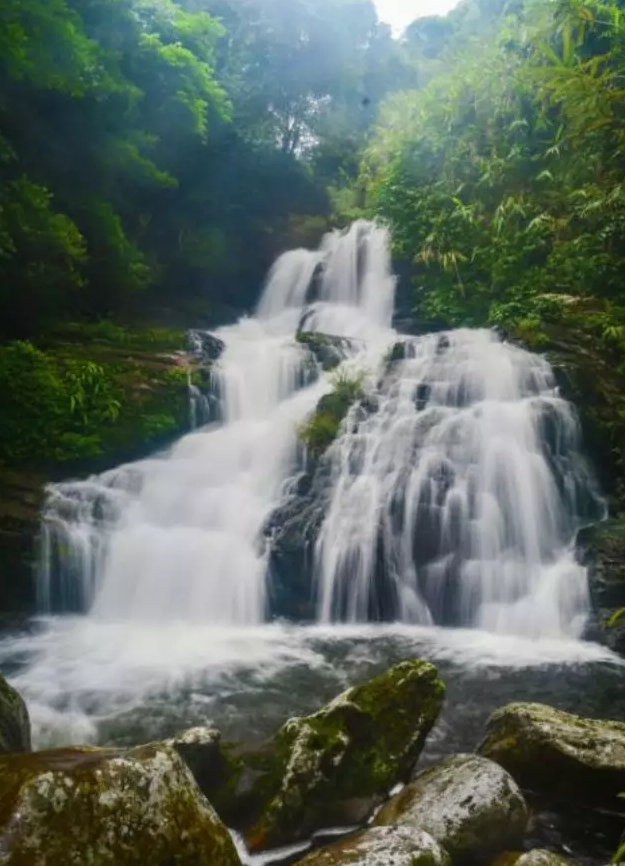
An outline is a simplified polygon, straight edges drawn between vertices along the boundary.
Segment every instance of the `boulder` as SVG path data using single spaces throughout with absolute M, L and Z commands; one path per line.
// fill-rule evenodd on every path
M 412 660 L 402 662 L 369 682 L 349 689 L 312 716 L 291 719 L 258 751 L 240 751 L 226 744 L 221 747 L 224 760 L 231 770 L 205 792 L 227 823 L 243 831 L 250 850 L 260 850 L 306 839 L 314 831 L 328 826 L 354 825 L 362 822 L 395 784 L 408 778 L 422 750 L 425 740 L 441 709 L 445 690 L 434 666 L 424 661 Z
M 414 781 L 382 808 L 374 823 L 379 826 L 397 825 L 428 833 L 448 852 L 454 863 L 474 860 L 492 856 L 519 843 L 524 833 L 528 819 L 528 811 L 522 794 L 512 777 L 497 764 L 478 755 L 456 755 L 420 773 Z
M 2 866 L 81 866 L 86 863 L 123 866 L 241 866 L 231 838 L 211 806 L 198 789 L 189 770 L 173 748 L 164 744 L 154 744 L 129 750 L 74 748 L 0 758 L 0 799 L 3 805 L 0 817 Z
M 0 754 L 31 752 L 31 735 L 29 714 L 25 703 L 17 691 L 10 686 L 4 678 L 0 675 Z
M 543 849 L 534 849 L 527 852 L 506 852 L 495 859 L 490 866 L 574 866 L 571 862 L 550 851 Z
M 486 737 L 479 749 L 481 754 L 496 761 L 508 770 L 520 785 L 534 792 L 547 795 L 563 796 L 567 801 L 603 804 L 613 807 L 617 805 L 616 796 L 625 790 L 625 723 L 584 718 L 540 704 L 526 703 L 514 703 L 494 712 L 488 721 Z
M 375 827 L 325 848 L 314 851 L 301 861 L 300 866 L 374 866 L 452 866 L 448 853 L 429 835 L 423 832 L 415 832 L 405 827 Z

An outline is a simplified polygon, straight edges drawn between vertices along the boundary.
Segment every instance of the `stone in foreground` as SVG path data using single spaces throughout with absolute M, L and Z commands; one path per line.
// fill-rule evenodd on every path
M 4 678 L 0 675 L 0 754 L 31 752 L 31 735 L 29 714 L 25 703 L 20 695 L 7 682 Z
M 616 806 L 618 794 L 625 791 L 625 723 L 587 719 L 540 704 L 526 703 L 513 703 L 495 712 L 488 721 L 486 738 L 478 751 L 505 767 L 524 788 L 540 793 L 563 796 L 568 800 Z
M 198 788 L 184 762 L 172 748 L 160 743 L 129 750 L 74 748 L 0 758 L 0 860 L 4 866 L 82 866 L 89 863 L 106 866 L 240 866 L 240 861 L 228 832 Z
M 349 689 L 314 715 L 289 720 L 262 751 L 242 757 L 237 780 L 229 785 L 230 790 L 245 789 L 246 815 L 243 825 L 248 846 L 253 850 L 270 848 L 307 838 L 311 832 L 327 826 L 360 824 L 395 784 L 408 778 L 422 750 L 426 737 L 436 720 L 443 702 L 445 689 L 433 665 L 419 660 L 402 662 L 366 684 Z M 236 824 L 237 816 L 231 813 L 226 819 Z M 220 809 L 218 796 L 214 803 Z
M 552 852 L 544 849 L 534 849 L 527 852 L 507 852 L 501 855 L 491 863 L 491 866 L 575 866 L 571 862 Z
M 347 839 L 311 853 L 298 866 L 452 866 L 449 856 L 444 850 L 431 836 L 423 832 L 415 832 L 405 827 L 374 827 Z
M 518 844 L 523 836 L 528 818 L 527 807 L 518 786 L 509 774 L 495 763 L 477 755 L 456 755 L 423 772 L 398 795 L 383 807 L 376 820 L 377 826 L 395 825 L 430 834 L 450 855 L 454 864 L 493 856 Z

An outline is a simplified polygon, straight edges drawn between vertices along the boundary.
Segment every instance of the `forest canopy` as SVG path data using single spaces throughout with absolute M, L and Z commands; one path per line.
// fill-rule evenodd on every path
M 448 16 L 418 18 L 399 39 L 379 20 L 369 0 L 7 0 L 0 10 L 0 328 L 3 339 L 29 337 L 64 320 L 218 322 L 253 306 L 263 274 L 274 255 L 291 245 L 316 243 L 323 229 L 360 215 L 377 216 L 391 224 L 398 267 L 414 286 L 408 300 L 422 326 L 499 324 L 537 331 L 542 321 L 582 312 L 603 342 L 617 344 L 625 337 L 622 290 L 625 262 L 625 17 L 618 0 L 463 0 Z

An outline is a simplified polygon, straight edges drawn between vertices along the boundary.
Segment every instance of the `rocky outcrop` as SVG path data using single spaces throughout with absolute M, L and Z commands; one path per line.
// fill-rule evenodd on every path
M 625 518 L 610 520 L 584 529 L 579 533 L 577 543 L 578 557 L 588 569 L 590 590 L 593 613 L 588 629 L 588 636 L 607 645 L 616 652 L 625 653 Z
M 251 850 L 260 850 L 306 839 L 312 832 L 327 826 L 359 824 L 382 801 L 394 784 L 407 778 L 419 757 L 427 735 L 438 717 L 445 691 L 434 667 L 425 661 L 404 661 L 366 684 L 349 689 L 312 716 L 291 719 L 259 750 L 245 752 L 223 743 L 219 771 L 203 790 L 226 822 L 242 830 Z
M 335 369 L 353 352 L 353 341 L 345 337 L 330 335 L 318 332 L 299 330 L 295 338 L 299 344 L 307 348 L 314 357 L 323 370 L 328 371 Z
M 80 866 L 87 863 L 133 866 L 241 866 L 228 832 L 196 785 L 189 770 L 173 748 L 162 743 L 129 750 L 75 748 L 0 758 L 0 836 L 2 840 L 2 863 L 6 866 L 37 864 L 48 866 Z
M 504 766 L 521 786 L 536 793 L 560 797 L 570 802 L 584 802 L 615 807 L 617 796 L 625 790 L 625 723 L 584 718 L 540 704 L 514 703 L 494 712 L 488 722 L 486 737 L 479 750 L 481 754 Z
M 0 466 L 0 623 L 11 626 L 12 620 L 32 611 L 35 605 L 34 557 L 40 518 L 39 512 L 45 496 L 45 476 L 35 472 L 9 470 Z
M 0 754 L 31 752 L 31 737 L 30 720 L 26 704 L 16 690 L 11 687 L 4 678 L 0 675 Z
M 523 796 L 513 778 L 496 763 L 476 755 L 456 755 L 424 771 L 398 795 L 383 807 L 376 819 L 376 824 L 381 826 L 396 825 L 428 833 L 449 853 L 454 863 L 473 861 L 494 855 L 513 846 L 521 841 L 528 819 L 527 808 Z
M 314 852 L 301 861 L 300 866 L 452 866 L 448 853 L 428 834 L 403 827 L 375 827 L 328 847 Z

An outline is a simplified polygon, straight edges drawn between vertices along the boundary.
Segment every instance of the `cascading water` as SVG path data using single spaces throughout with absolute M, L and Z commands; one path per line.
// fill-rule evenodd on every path
M 263 622 L 268 615 L 268 550 L 262 531 L 298 470 L 298 429 L 332 383 L 294 336 L 301 328 L 349 338 L 344 374 L 362 376 L 366 399 L 352 411 L 324 461 L 330 468 L 326 512 L 315 550 L 315 588 L 319 621 L 399 620 L 407 623 L 466 625 L 494 631 L 553 636 L 579 635 L 587 608 L 586 576 L 570 552 L 575 532 L 583 522 L 598 517 L 601 505 L 578 449 L 577 422 L 572 408 L 559 397 L 549 363 L 486 332 L 465 330 L 400 340 L 390 327 L 396 284 L 390 270 L 387 232 L 380 226 L 359 221 L 347 232 L 328 235 L 318 252 L 299 250 L 284 254 L 272 269 L 256 315 L 217 332 L 224 350 L 212 373 L 220 420 L 183 438 L 168 452 L 85 481 L 51 486 L 45 514 L 40 588 L 43 607 L 88 611 L 93 619 L 112 621 L 250 624 Z
M 358 621 L 382 617 L 408 622 L 474 626 L 504 633 L 546 636 L 581 635 L 588 606 L 586 572 L 574 559 L 572 543 L 579 526 L 601 516 L 603 507 L 580 453 L 578 424 L 573 408 L 559 397 L 548 361 L 502 342 L 490 331 L 460 330 L 446 334 L 407 339 L 397 345 L 372 395 L 375 408 L 362 418 L 356 408 L 330 453 L 333 476 L 332 496 L 317 544 L 316 557 L 320 619 Z

